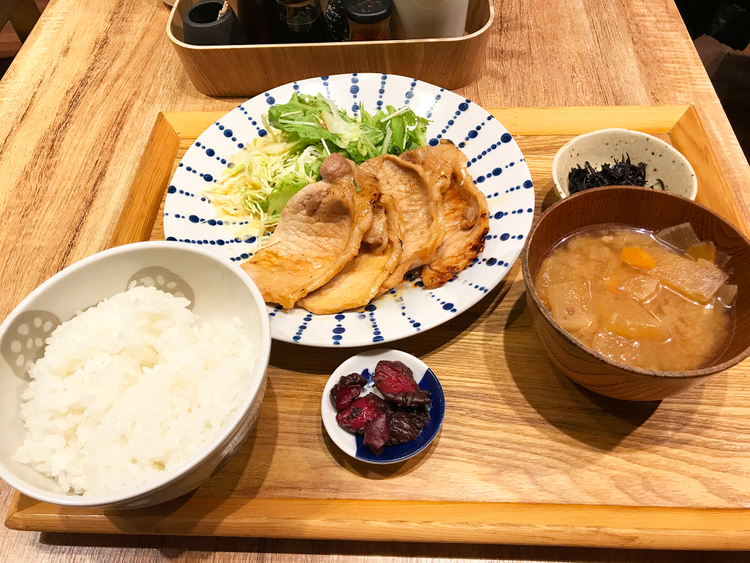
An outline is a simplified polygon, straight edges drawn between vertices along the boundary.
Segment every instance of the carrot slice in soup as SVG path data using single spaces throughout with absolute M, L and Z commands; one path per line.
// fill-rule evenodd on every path
M 622 249 L 621 257 L 621 261 L 626 264 L 641 269 L 649 270 L 654 268 L 656 264 L 654 258 L 649 253 L 642 249 L 637 247 L 626 247 Z

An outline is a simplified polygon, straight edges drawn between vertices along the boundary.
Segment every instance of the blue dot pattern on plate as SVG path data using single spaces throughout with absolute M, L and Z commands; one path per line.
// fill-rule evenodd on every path
M 414 440 L 400 445 L 385 447 L 380 455 L 375 455 L 368 447 L 363 444 L 363 438 L 360 434 L 355 436 L 356 444 L 356 458 L 373 463 L 393 463 L 411 456 L 427 447 L 439 431 L 445 412 L 445 401 L 442 389 L 434 373 L 429 368 L 418 383 L 419 388 L 429 391 L 431 400 L 430 407 L 430 422 Z M 362 374 L 371 384 L 372 376 L 368 370 L 364 370 Z
M 335 320 L 338 321 L 336 325 L 332 331 L 332 337 L 333 345 L 338 346 L 343 338 L 343 335 L 346 331 L 341 322 L 345 320 L 346 316 L 342 314 L 335 315 Z
M 241 232 L 248 222 L 219 216 L 205 197 L 205 190 L 218 180 L 235 155 L 255 137 L 266 135 L 261 118 L 273 104 L 286 102 L 294 92 L 313 95 L 320 92 L 353 114 L 361 106 L 371 113 L 388 105 L 400 108 L 406 105 L 431 121 L 427 133 L 428 142 L 437 146 L 443 139 L 455 142 L 469 158 L 469 170 L 477 186 L 488 198 L 490 225 L 484 251 L 473 265 L 458 276 L 457 281 L 431 291 L 421 287 L 418 276 L 372 302 L 374 309 L 349 311 L 337 315 L 315 316 L 301 309 L 284 310 L 273 304 L 268 306 L 273 338 L 305 345 L 331 347 L 369 346 L 404 338 L 451 320 L 488 295 L 507 274 L 520 253 L 533 220 L 535 205 L 533 185 L 525 160 L 511 134 L 492 116 L 475 103 L 444 89 L 409 78 L 395 75 L 358 73 L 308 79 L 275 88 L 243 103 L 209 127 L 186 152 L 168 187 L 164 215 L 165 236 L 169 240 L 209 247 L 238 265 L 253 256 L 259 240 Z
M 295 342 L 299 342 L 302 338 L 304 331 L 308 328 L 308 324 L 312 319 L 313 315 L 308 312 L 304 317 L 301 324 L 299 325 L 296 334 L 291 338 Z

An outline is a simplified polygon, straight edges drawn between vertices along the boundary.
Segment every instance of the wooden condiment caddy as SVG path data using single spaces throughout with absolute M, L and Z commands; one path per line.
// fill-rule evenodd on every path
M 494 19 L 494 11 L 491 0 L 470 0 L 465 35 L 461 37 L 449 38 L 328 43 L 205 46 L 191 45 L 183 42 L 183 13 L 199 0 L 176 0 L 167 27 L 167 34 L 196 89 L 209 96 L 253 96 L 283 84 L 312 77 L 354 72 L 379 72 L 404 75 L 449 89 L 461 88 L 476 79 L 484 63 L 486 46 Z

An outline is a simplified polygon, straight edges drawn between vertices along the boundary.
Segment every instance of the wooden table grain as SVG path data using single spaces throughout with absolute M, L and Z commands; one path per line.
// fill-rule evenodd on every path
M 240 99 L 210 99 L 195 91 L 164 34 L 169 10 L 158 0 L 52 0 L 0 85 L 0 211 L 5 220 L 0 227 L 0 269 L 4 290 L 0 296 L 0 318 L 4 318 L 27 293 L 54 273 L 89 254 L 91 248 L 104 249 L 115 226 L 156 115 L 160 111 L 223 111 L 235 107 Z M 495 0 L 496 20 L 482 77 L 459 93 L 486 107 L 518 106 L 694 104 L 701 116 L 745 222 L 750 222 L 750 170 L 672 0 Z M 434 559 L 445 561 L 746 561 L 749 556 L 739 553 L 693 553 L 430 544 L 144 537 L 22 533 L 1 528 L 0 535 L 1 560 L 38 562 L 59 560 L 109 562 L 174 560 L 181 561 L 420 561 Z M 0 506 L 7 507 L 12 490 L 0 483 Z M 352 537 L 368 537 L 367 531 L 355 530 Z

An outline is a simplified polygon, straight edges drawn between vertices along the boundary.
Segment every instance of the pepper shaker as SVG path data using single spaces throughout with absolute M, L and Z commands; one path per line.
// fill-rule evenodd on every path
M 345 0 L 328 0 L 325 15 L 331 40 L 337 42 L 345 41 L 349 39 L 349 27 L 345 9 Z
M 234 45 L 246 43 L 246 38 L 240 23 L 231 6 L 226 5 L 224 0 L 202 0 L 187 9 L 183 16 L 183 34 L 185 42 L 194 45 Z

